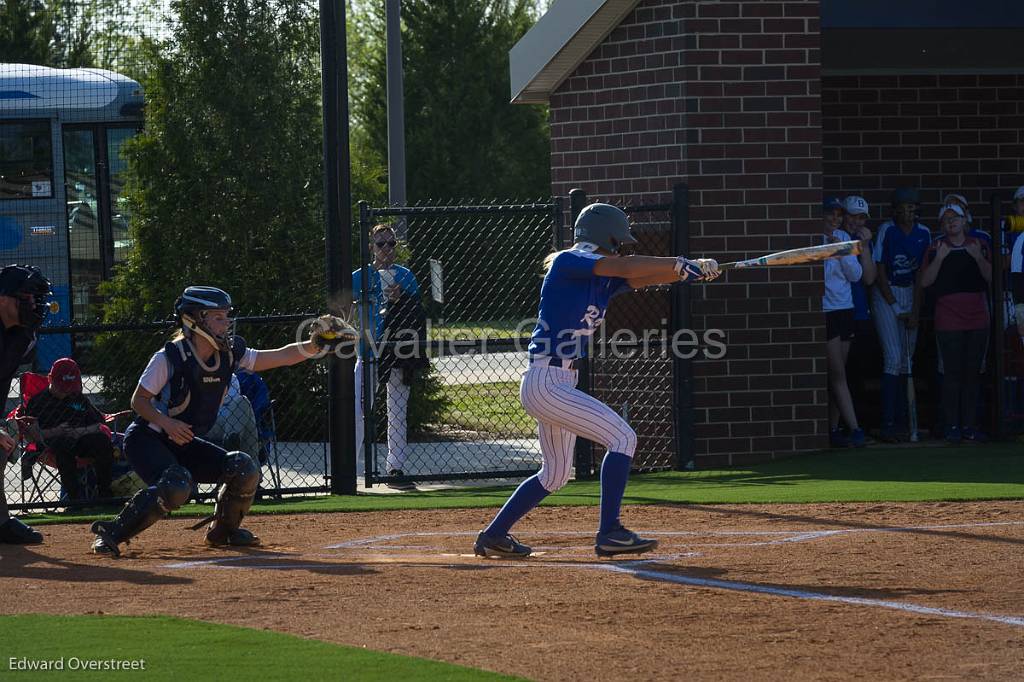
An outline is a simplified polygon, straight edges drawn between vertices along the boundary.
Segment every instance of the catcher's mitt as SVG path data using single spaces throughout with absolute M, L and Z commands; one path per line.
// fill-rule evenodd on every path
M 328 314 L 321 316 L 314 321 L 310 329 L 310 338 L 315 347 L 320 351 L 326 350 L 330 351 L 345 343 L 351 343 L 358 339 L 358 332 L 354 329 L 341 317 Z

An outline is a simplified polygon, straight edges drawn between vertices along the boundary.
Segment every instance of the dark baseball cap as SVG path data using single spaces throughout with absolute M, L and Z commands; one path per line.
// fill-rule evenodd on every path
M 77 394 L 82 392 L 82 380 L 80 367 L 74 359 L 68 358 L 62 358 L 55 361 L 52 366 L 49 375 L 50 384 L 60 392 L 66 394 Z
M 837 209 L 845 211 L 843 203 L 838 197 L 831 196 L 823 198 L 822 207 L 822 214 L 830 213 L 834 210 Z

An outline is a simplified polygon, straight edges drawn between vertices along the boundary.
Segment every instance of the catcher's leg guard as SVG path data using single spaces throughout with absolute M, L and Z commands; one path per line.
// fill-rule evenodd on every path
M 206 542 L 213 546 L 227 545 L 242 546 L 259 545 L 259 539 L 249 531 L 240 527 L 243 518 L 251 506 L 260 478 L 259 468 L 247 453 L 235 451 L 227 454 L 224 473 L 214 512 L 214 520 L 206 535 Z
M 139 491 L 133 496 L 115 519 L 111 521 L 97 521 L 92 524 L 91 530 L 96 536 L 92 548 L 94 553 L 120 556 L 119 543 L 125 543 L 185 503 L 191 494 L 192 486 L 192 477 L 188 470 L 178 464 L 167 468 L 156 485 Z

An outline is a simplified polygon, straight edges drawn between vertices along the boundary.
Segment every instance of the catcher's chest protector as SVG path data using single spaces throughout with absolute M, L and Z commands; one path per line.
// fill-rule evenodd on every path
M 215 354 L 211 360 L 212 370 L 206 369 L 194 355 L 190 346 L 185 340 L 167 343 L 164 349 L 170 368 L 168 384 L 169 394 L 167 398 L 168 416 L 190 424 L 194 435 L 199 436 L 206 434 L 214 424 L 224 396 L 230 385 L 232 374 L 237 367 L 237 361 L 245 353 L 245 343 L 238 337 L 232 337 L 231 350 Z

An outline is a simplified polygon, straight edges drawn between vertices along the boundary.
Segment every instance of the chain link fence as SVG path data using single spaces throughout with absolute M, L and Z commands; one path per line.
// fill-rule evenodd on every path
M 418 481 L 511 477 L 532 474 L 541 463 L 535 423 L 523 410 L 518 399 L 519 379 L 527 364 L 526 349 L 535 322 L 545 254 L 573 243 L 559 201 L 546 204 L 483 206 L 362 207 L 360 229 L 364 239 L 363 261 L 370 287 L 354 287 L 359 295 L 362 327 L 372 329 L 379 344 L 366 348 L 355 381 L 371 390 L 360 393 L 363 431 L 375 435 L 361 446 L 368 486 L 379 481 L 402 489 Z M 679 389 L 689 384 L 675 379 L 689 370 L 669 353 L 668 341 L 685 322 L 677 286 L 625 293 L 613 303 L 592 350 L 592 358 L 580 371 L 580 387 L 618 410 L 638 432 L 637 471 L 684 467 L 692 457 L 692 446 L 680 457 L 680 445 L 686 443 L 690 427 L 678 417 Z M 685 193 L 677 203 L 628 206 L 639 241 L 635 252 L 650 255 L 673 255 L 679 251 Z M 396 334 L 409 325 L 398 311 L 409 301 L 425 315 L 427 329 L 415 347 L 428 349 L 430 362 L 407 387 L 404 368 L 396 380 L 392 367 L 400 364 Z M 589 441 L 577 440 L 576 478 L 595 477 L 602 456 Z M 408 234 L 407 247 L 398 255 L 412 275 L 390 265 L 390 243 L 399 231 Z M 584 194 L 571 197 L 576 212 L 587 202 Z M 617 332 L 631 332 L 632 342 L 619 338 Z
M 685 287 L 677 285 L 632 291 L 617 297 L 609 307 L 604 323 L 592 340 L 590 359 L 580 371 L 580 387 L 617 411 L 637 432 L 638 444 L 633 464 L 634 471 L 652 471 L 686 467 L 692 460 L 692 445 L 688 445 L 689 420 L 680 421 L 679 402 L 687 400 L 689 383 L 681 380 L 689 375 L 688 364 L 671 354 L 671 341 L 678 330 L 685 329 L 688 318 L 687 309 L 678 306 Z M 638 241 L 631 251 L 644 255 L 673 257 L 681 252 L 685 223 L 685 186 L 676 187 L 677 201 L 661 204 L 631 204 L 628 197 L 588 197 L 577 189 L 570 196 L 573 217 L 588 203 L 599 201 L 621 206 L 630 217 L 633 232 Z M 576 456 L 576 478 L 597 478 L 603 452 L 589 440 L 578 439 Z M 573 236 L 567 231 L 564 243 L 570 244 Z
M 526 366 L 526 349 L 536 321 L 544 256 L 553 250 L 562 215 L 559 200 L 542 203 L 449 206 L 437 205 L 379 208 L 361 204 L 362 263 L 369 287 L 356 286 L 362 328 L 374 330 L 374 343 L 367 344 L 357 370 L 356 383 L 371 390 L 356 389 L 364 432 L 374 434 L 360 448 L 367 486 L 377 482 L 402 487 L 416 481 L 476 479 L 525 476 L 534 473 L 541 463 L 535 423 L 523 410 L 519 401 L 519 379 Z M 390 266 L 390 245 L 397 230 L 408 236 L 398 247 L 398 268 Z M 417 327 L 417 318 L 421 327 L 412 341 L 400 338 L 401 331 Z M 397 280 L 397 290 L 388 289 Z

